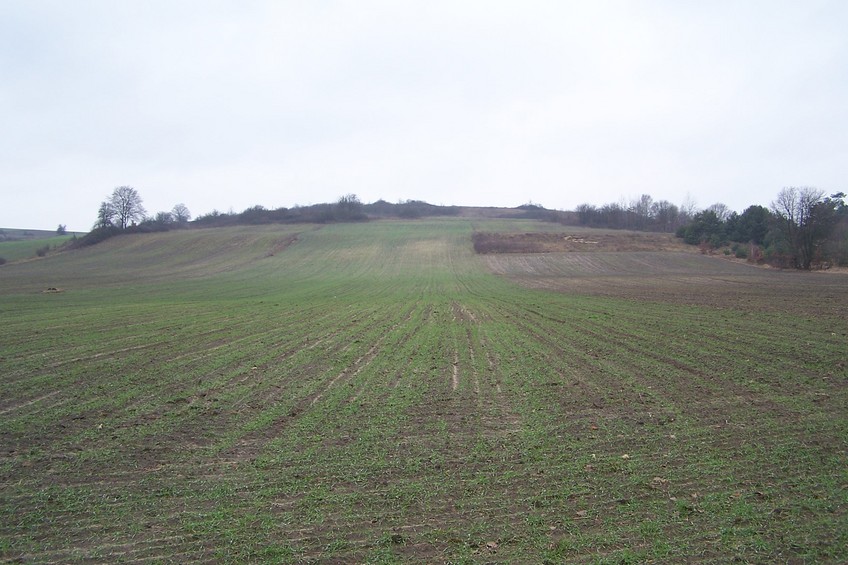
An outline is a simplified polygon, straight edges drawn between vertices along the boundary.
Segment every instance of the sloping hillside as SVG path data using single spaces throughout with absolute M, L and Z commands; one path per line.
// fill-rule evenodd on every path
M 16 265 L 9 265 L 0 275 L 5 282 L 0 292 L 12 292 L 25 289 L 30 291 L 48 288 L 106 288 L 118 285 L 137 284 L 205 278 L 218 273 L 242 270 L 281 251 L 296 241 L 298 232 L 316 229 L 307 225 L 294 226 L 236 227 L 185 230 L 144 234 L 130 234 L 111 238 L 94 246 L 63 252 L 38 260 Z
M 837 299 L 848 304 L 848 278 L 835 276 L 830 295 L 799 293 L 792 307 L 733 309 L 756 270 L 690 254 L 565 253 L 477 255 L 472 245 L 473 228 L 495 231 L 507 220 L 457 219 L 329 225 L 297 233 L 286 227 L 234 228 L 119 237 L 91 248 L 0 269 L 0 561 L 35 563 L 103 562 L 256 563 L 481 563 L 775 562 L 847 562 L 845 477 L 848 430 L 848 317 L 799 313 L 802 306 L 819 313 Z M 712 303 L 685 300 L 687 280 L 700 276 L 709 284 L 724 285 Z M 798 287 L 782 276 L 757 281 L 779 297 Z M 684 274 L 673 295 L 648 291 Z M 521 221 L 523 232 L 551 229 Z

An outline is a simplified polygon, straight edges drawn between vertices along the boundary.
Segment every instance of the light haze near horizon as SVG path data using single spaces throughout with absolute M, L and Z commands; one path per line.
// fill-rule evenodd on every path
M 768 205 L 784 186 L 814 186 L 829 194 L 848 190 L 848 1 L 515 1 L 338 1 L 83 1 L 0 0 L 0 227 L 90 230 L 100 203 L 120 184 L 136 187 L 151 215 L 184 202 L 195 216 L 215 210 L 239 212 L 253 204 L 273 208 L 333 201 L 350 192 L 365 202 L 415 199 L 444 205 L 515 206 L 531 202 L 558 210 L 632 200 L 644 193 L 677 204 L 693 202 L 701 209 L 719 201 L 740 212 L 752 204 Z

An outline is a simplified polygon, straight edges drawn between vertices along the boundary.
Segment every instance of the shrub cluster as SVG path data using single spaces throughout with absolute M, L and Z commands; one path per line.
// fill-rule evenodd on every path
M 326 203 L 288 208 L 267 209 L 259 205 L 248 208 L 240 213 L 224 213 L 214 210 L 210 213 L 200 216 L 192 222 L 195 226 L 216 227 L 234 225 L 244 225 L 308 223 L 316 223 L 320 224 L 348 222 L 360 222 L 375 218 L 403 218 L 408 219 L 435 216 L 458 215 L 460 208 L 453 206 L 438 206 L 419 201 L 409 200 L 395 204 L 380 200 L 370 204 L 364 204 L 354 195 L 346 195 L 334 203 Z
M 704 253 L 731 244 L 730 251 L 738 258 L 746 258 L 754 263 L 764 261 L 777 267 L 807 269 L 826 264 L 848 264 L 848 205 L 844 203 L 845 194 L 839 193 L 826 198 L 822 192 L 808 187 L 783 189 L 770 209 L 756 205 L 750 206 L 741 214 L 732 212 L 724 218 L 713 208 L 698 213 L 687 223 L 677 228 L 676 235 L 689 244 L 700 246 Z

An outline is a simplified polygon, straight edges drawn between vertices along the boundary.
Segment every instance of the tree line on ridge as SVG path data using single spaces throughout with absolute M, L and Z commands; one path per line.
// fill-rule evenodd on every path
M 810 269 L 818 265 L 848 265 L 848 205 L 842 192 L 826 196 L 825 192 L 811 187 L 788 187 L 782 189 L 770 206 L 752 205 L 739 214 L 719 202 L 699 211 L 690 203 L 678 206 L 665 200 L 654 201 L 650 195 L 644 194 L 627 204 L 615 203 L 599 206 L 580 204 L 573 213 L 549 210 L 537 204 L 519 206 L 525 217 L 596 228 L 623 229 L 674 233 L 686 243 L 700 246 L 704 253 L 727 246 L 738 257 L 782 267 Z M 91 232 L 72 242 L 72 246 L 90 245 L 122 233 L 138 233 L 195 227 L 216 227 L 245 224 L 358 222 L 378 218 L 415 218 L 457 215 L 461 209 L 456 206 L 437 206 L 416 199 L 394 204 L 381 200 L 366 205 L 354 194 L 344 195 L 335 202 L 288 208 L 268 209 L 258 204 L 239 213 L 211 211 L 192 220 L 188 208 L 180 202 L 169 211 L 148 216 L 139 193 L 134 187 L 120 186 L 99 207 L 95 224 Z

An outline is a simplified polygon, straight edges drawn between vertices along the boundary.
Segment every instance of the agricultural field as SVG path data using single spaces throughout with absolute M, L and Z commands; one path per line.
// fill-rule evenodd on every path
M 37 258 L 40 251 L 43 255 L 61 246 L 72 238 L 72 235 L 55 235 L 50 236 L 13 239 L 6 240 L 0 239 L 0 258 L 4 259 L 9 262 Z
M 848 561 L 848 274 L 775 272 L 680 250 L 601 250 L 474 254 L 472 232 L 544 233 L 588 241 L 600 235 L 530 222 L 455 218 L 339 225 L 220 228 L 117 237 L 95 246 L 0 268 L 0 561 L 25 563 L 254 562 L 305 563 L 618 563 L 665 562 L 838 563 Z

